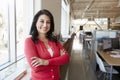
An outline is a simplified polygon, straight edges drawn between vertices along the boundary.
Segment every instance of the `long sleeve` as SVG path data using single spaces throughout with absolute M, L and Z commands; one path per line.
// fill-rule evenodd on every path
M 33 57 L 39 57 L 37 50 L 35 46 L 35 45 L 31 39 L 32 38 L 27 38 L 26 37 L 24 50 L 26 58 L 30 66 L 35 72 L 38 71 L 42 70 L 46 67 L 45 66 L 33 67 L 31 64 L 32 60 L 30 59 Z
M 49 60 L 49 65 L 63 65 L 67 63 L 68 61 L 69 63 L 69 57 L 68 53 L 65 53 L 64 55 L 50 59 Z
M 67 51 L 65 51 L 65 54 L 61 56 L 49 59 L 49 65 L 63 65 L 67 63 L 68 61 L 69 63 L 69 55 Z M 59 49 L 60 50 L 64 49 L 65 50 L 64 48 L 60 43 L 59 41 L 57 45 Z

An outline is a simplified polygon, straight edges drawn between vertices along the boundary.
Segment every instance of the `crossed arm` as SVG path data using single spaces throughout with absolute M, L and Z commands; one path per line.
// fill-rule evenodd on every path
M 60 43 L 58 45 L 60 49 L 60 56 L 53 58 L 49 59 L 45 59 L 39 58 L 37 51 L 34 44 L 30 38 L 27 38 L 25 42 L 25 55 L 28 61 L 28 62 L 33 69 L 36 69 L 38 67 L 43 67 L 49 65 L 62 65 L 68 62 L 69 60 L 69 55 L 68 54 Z

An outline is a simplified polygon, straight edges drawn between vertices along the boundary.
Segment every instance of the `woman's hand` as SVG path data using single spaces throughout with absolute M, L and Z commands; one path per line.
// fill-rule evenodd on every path
M 32 66 L 37 67 L 43 65 L 48 65 L 48 60 L 43 59 L 36 57 L 32 57 L 31 60 L 32 58 L 32 63 L 31 61 Z
M 60 49 L 60 54 L 61 56 L 65 54 L 66 51 L 63 49 L 61 51 Z

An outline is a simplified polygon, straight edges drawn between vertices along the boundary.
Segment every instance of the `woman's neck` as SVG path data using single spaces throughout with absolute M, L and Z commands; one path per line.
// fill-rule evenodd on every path
M 47 42 L 48 40 L 46 36 L 47 35 L 39 35 L 38 38 L 39 39 L 44 42 Z

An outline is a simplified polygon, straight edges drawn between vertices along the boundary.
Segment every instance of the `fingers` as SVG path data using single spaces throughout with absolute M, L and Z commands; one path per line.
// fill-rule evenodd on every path
M 65 52 L 65 50 L 63 49 L 59 51 L 61 51 L 61 53 Z
M 37 67 L 41 65 L 43 65 L 43 60 L 37 57 L 33 57 L 31 58 L 32 60 L 31 65 L 35 67 Z
M 63 53 L 65 53 L 67 51 L 63 49 L 63 50 L 60 51 Z
M 60 55 L 64 55 L 66 51 L 67 50 L 64 49 L 60 50 Z

